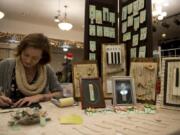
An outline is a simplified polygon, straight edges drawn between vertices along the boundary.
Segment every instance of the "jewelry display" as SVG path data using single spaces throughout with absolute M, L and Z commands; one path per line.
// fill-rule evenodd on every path
M 141 28 L 140 31 L 140 40 L 145 40 L 147 37 L 147 27 L 143 27 L 145 28 Z
M 127 30 L 127 21 L 126 21 L 122 23 L 122 33 L 125 33 Z
M 133 10 L 133 4 L 131 2 L 128 6 L 128 14 L 131 14 Z
M 110 21 L 112 25 L 112 27 L 115 23 L 115 13 L 113 12 L 111 12 L 109 13 L 110 17 Z
M 89 35 L 91 36 L 95 36 L 96 34 L 96 26 L 94 25 L 89 25 Z
M 96 17 L 96 6 L 94 5 L 89 5 L 89 17 L 91 21 L 89 22 L 92 24 L 94 24 L 94 21 Z
M 150 62 L 143 61 L 139 62 L 131 62 L 131 64 L 130 75 L 134 78 L 135 84 L 136 94 L 137 100 L 142 101 L 151 101 L 155 102 L 155 90 L 157 74 L 157 63 L 155 62 Z
M 139 58 L 145 58 L 146 54 L 146 46 L 141 46 L 139 49 Z
M 103 21 L 107 21 L 108 23 L 109 19 L 109 8 L 103 7 Z
M 87 78 L 98 77 L 98 71 L 96 63 L 92 61 L 93 62 L 82 62 L 78 63 L 78 62 L 73 64 L 73 87 L 74 85 L 75 98 L 79 98 L 80 96 L 80 82 L 81 78 Z
M 102 37 L 103 35 L 103 27 L 101 26 L 97 26 L 97 35 L 98 37 Z
M 126 20 L 127 18 L 127 6 L 126 6 L 122 8 L 122 21 Z
M 128 27 L 133 26 L 133 15 L 129 16 L 128 17 L 128 24 L 127 25 Z
M 140 10 L 144 8 L 144 2 L 145 4 L 144 0 L 138 0 L 139 6 L 139 10 Z
M 102 49 L 102 60 L 101 58 L 102 64 L 102 72 L 103 76 L 102 77 L 103 81 L 103 86 L 104 96 L 107 97 L 112 97 L 112 81 L 110 81 L 112 76 L 123 75 L 125 75 L 126 71 L 125 69 L 126 65 L 125 56 L 126 58 L 125 51 L 125 46 L 123 44 L 121 45 L 107 44 L 103 44 Z
M 130 1 L 132 0 L 127 0 L 122 6 L 120 10 L 121 14 L 122 13 L 120 25 L 120 35 L 122 35 L 122 38 L 120 38 L 120 42 L 122 42 L 126 44 L 127 46 L 127 52 L 130 53 L 130 58 L 134 58 L 138 57 L 140 58 L 151 57 L 149 53 L 146 54 L 146 47 L 147 45 L 149 49 L 152 44 L 152 39 L 150 35 L 151 35 L 151 32 L 149 32 L 150 27 L 148 26 L 152 25 L 148 23 L 151 22 L 146 20 L 149 20 L 151 18 L 148 12 L 151 6 L 149 5 L 151 5 L 148 0 L 138 0 Z M 143 47 L 141 49 L 141 46 L 145 46 Z M 126 18 L 124 17 L 126 14 Z M 137 46 L 136 47 L 136 48 L 133 47 Z M 126 11 L 127 10 L 127 14 Z
M 89 60 L 96 60 L 96 53 L 89 53 Z
M 138 15 L 139 11 L 139 4 L 138 0 L 135 0 L 133 3 L 133 16 L 134 16 Z
M 131 51 L 130 56 L 132 58 L 136 58 L 136 48 L 131 48 L 130 53 Z
M 140 18 L 138 17 L 140 16 L 134 18 L 134 31 L 137 31 L 139 28 L 140 27 L 139 22 Z
M 135 35 L 133 35 L 132 46 L 137 46 L 138 44 L 139 39 L 139 35 L 137 34 Z
M 100 10 L 96 10 L 96 24 L 102 24 L 102 11 Z
M 146 20 L 146 10 L 144 10 L 140 12 L 140 23 L 144 23 Z
M 92 52 L 96 51 L 96 41 L 89 41 L 90 47 L 90 51 Z

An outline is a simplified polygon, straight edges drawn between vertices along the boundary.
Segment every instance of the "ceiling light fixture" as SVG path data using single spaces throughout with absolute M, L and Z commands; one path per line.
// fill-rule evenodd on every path
M 0 19 L 2 19 L 5 15 L 1 10 L 0 13 Z
M 164 19 L 164 17 L 168 16 L 167 15 L 167 12 L 163 11 L 163 6 L 167 6 L 170 5 L 166 2 L 164 1 L 166 0 L 152 0 L 152 10 L 153 22 L 158 22 L 158 19 L 160 21 Z
M 67 22 L 67 15 L 66 8 L 67 10 L 67 5 L 64 6 L 65 10 L 64 18 L 63 18 L 61 22 L 60 20 L 60 23 L 58 25 L 59 28 L 64 31 L 68 31 L 72 29 L 73 25 L 71 23 Z

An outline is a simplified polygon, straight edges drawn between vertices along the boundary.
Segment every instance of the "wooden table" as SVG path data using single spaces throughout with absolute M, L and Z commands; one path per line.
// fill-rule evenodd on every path
M 76 106 L 64 108 L 59 108 L 49 102 L 41 103 L 42 109 L 48 112 L 48 116 L 51 117 L 51 121 L 47 123 L 45 127 L 41 127 L 40 125 L 26 126 L 20 126 L 13 128 L 8 126 L 8 122 L 11 118 L 11 113 L 0 113 L 0 135 L 169 135 L 174 132 L 180 130 L 180 111 L 164 110 L 157 110 L 157 113 L 153 114 L 119 114 L 111 112 L 107 113 L 98 113 L 91 116 L 86 115 L 83 110 L 81 110 L 80 106 Z M 69 114 L 74 114 L 81 115 L 84 121 L 82 125 L 62 125 L 58 122 L 60 117 Z

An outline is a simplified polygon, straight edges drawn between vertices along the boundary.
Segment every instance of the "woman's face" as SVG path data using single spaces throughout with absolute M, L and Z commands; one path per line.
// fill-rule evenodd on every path
M 26 49 L 22 51 L 21 55 L 21 59 L 22 63 L 23 64 L 25 68 L 31 68 L 37 65 L 42 57 L 42 51 L 43 50 L 32 47 L 27 47 Z

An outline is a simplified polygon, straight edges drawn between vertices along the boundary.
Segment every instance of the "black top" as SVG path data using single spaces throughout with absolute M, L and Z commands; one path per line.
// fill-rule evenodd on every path
M 11 86 L 10 99 L 12 99 L 13 102 L 15 102 L 22 98 L 26 97 L 25 96 L 18 88 L 17 86 L 15 74 L 15 68 L 14 68 L 12 76 Z M 34 78 L 30 84 L 32 84 L 36 81 L 37 77 L 37 72 Z

